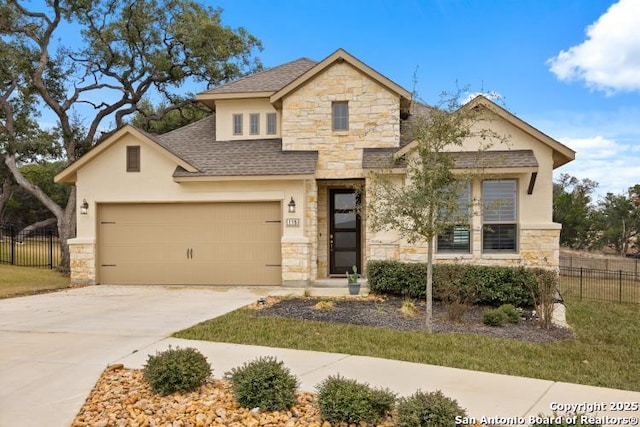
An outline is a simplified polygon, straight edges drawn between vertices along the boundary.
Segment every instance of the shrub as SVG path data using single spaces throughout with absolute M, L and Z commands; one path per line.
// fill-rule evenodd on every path
M 507 316 L 502 310 L 498 309 L 493 309 L 487 310 L 483 313 L 483 324 L 490 326 L 502 326 L 507 320 Z
M 434 264 L 433 269 L 433 296 L 435 300 L 445 301 L 453 283 L 454 288 L 462 293 L 453 302 L 467 301 L 471 304 L 483 304 L 497 307 L 503 304 L 511 304 L 517 307 L 534 307 L 534 301 L 531 289 L 537 289 L 538 277 L 554 273 L 538 268 L 483 266 L 464 264 Z M 376 260 L 367 262 L 367 271 L 370 289 L 373 293 L 397 295 L 417 299 L 425 299 L 426 270 L 426 263 L 402 263 L 398 261 Z
M 410 397 L 400 399 L 397 406 L 397 427 L 404 427 L 443 426 L 453 426 L 457 425 L 455 421 L 456 416 L 466 417 L 466 412 L 458 405 L 457 401 L 443 395 L 441 391 L 426 393 L 419 390 Z
M 186 392 L 195 390 L 203 385 L 208 377 L 211 375 L 211 369 L 206 357 L 195 349 L 191 348 L 169 348 L 168 350 L 158 353 L 154 356 L 150 354 L 143 371 L 143 376 L 157 394 L 166 395 L 176 392 Z
M 406 317 L 414 317 L 418 314 L 418 310 L 414 303 L 412 301 L 406 300 L 405 301 L 404 300 L 400 309 L 401 313 Z
M 272 357 L 261 357 L 253 361 L 246 363 L 242 366 L 225 373 L 225 378 L 231 381 L 233 390 L 237 401 L 242 407 L 249 408 L 259 407 L 264 410 L 273 411 L 288 409 L 296 402 L 295 393 L 299 383 L 296 377 L 290 373 L 289 369 L 284 367 L 284 363 Z
M 314 306 L 315 311 L 316 310 L 323 311 L 331 311 L 335 310 L 335 305 L 333 301 L 327 300 L 317 302 Z
M 366 384 L 360 383 L 351 379 L 346 379 L 339 375 L 328 377 L 317 386 L 318 394 L 318 404 L 323 422 L 327 421 L 332 424 L 336 424 L 344 422 L 358 424 L 362 422 L 374 425 L 388 413 L 392 411 L 395 403 L 395 395 L 386 389 L 375 389 Z
M 508 323 L 517 324 L 520 322 L 521 315 L 520 314 L 516 307 L 511 304 L 504 304 L 499 307 L 499 310 L 503 312 L 506 316 L 506 320 Z

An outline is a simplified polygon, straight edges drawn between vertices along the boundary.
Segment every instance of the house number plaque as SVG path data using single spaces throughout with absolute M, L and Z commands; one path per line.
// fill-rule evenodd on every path
M 286 226 L 289 227 L 298 227 L 300 224 L 300 219 L 298 218 L 287 218 L 286 221 Z

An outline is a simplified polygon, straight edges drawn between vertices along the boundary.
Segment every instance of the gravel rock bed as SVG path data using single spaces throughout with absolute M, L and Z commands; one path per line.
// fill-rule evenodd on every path
M 70 427 L 162 427 L 249 426 L 292 427 L 296 426 L 317 427 L 330 427 L 330 423 L 321 423 L 316 396 L 309 393 L 298 393 L 296 405 L 287 411 L 273 412 L 265 412 L 239 407 L 234 398 L 229 381 L 211 379 L 202 387 L 192 393 L 177 393 L 166 396 L 155 395 L 145 381 L 141 370 L 124 369 L 120 364 L 105 370 Z M 390 418 L 379 427 L 393 427 L 392 419 Z
M 404 300 L 398 297 L 340 298 L 332 300 L 335 308 L 331 310 L 320 310 L 313 308 L 318 302 L 327 299 L 315 298 L 293 298 L 273 301 L 255 312 L 255 316 L 273 316 L 316 321 L 340 323 L 387 328 L 403 331 L 419 331 L 425 329 L 425 301 L 413 301 L 418 311 L 414 317 L 407 317 L 400 310 Z M 575 338 L 571 329 L 554 327 L 548 330 L 541 329 L 534 319 L 522 320 L 518 325 L 506 324 L 500 327 L 484 326 L 482 314 L 488 307 L 473 306 L 459 322 L 449 320 L 444 305 L 434 302 L 433 307 L 434 324 L 432 329 L 437 333 L 468 333 L 540 343 L 550 342 Z

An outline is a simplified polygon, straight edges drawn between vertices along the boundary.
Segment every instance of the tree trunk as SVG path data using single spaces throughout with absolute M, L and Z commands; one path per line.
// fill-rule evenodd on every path
M 53 213 L 57 220 L 59 237 L 61 248 L 61 256 L 58 268 L 59 272 L 69 273 L 70 269 L 70 254 L 67 240 L 74 237 L 76 232 L 75 208 L 76 202 L 76 188 L 72 187 L 66 207 L 64 209 L 56 203 L 41 189 L 29 181 L 20 171 L 16 162 L 15 155 L 5 155 L 5 162 L 16 182 L 44 205 L 48 209 Z
M 4 180 L 1 187 L 0 196 L 0 223 L 3 219 L 4 209 L 5 205 L 11 196 L 13 192 L 12 181 L 8 175 Z
M 18 234 L 19 235 L 25 237 L 37 229 L 52 225 L 57 223 L 57 219 L 55 218 L 50 218 L 45 220 L 36 222 L 22 229 Z
M 429 239 L 427 246 L 427 271 L 426 294 L 426 329 L 428 333 L 433 333 L 433 306 L 432 308 L 433 297 L 433 239 Z

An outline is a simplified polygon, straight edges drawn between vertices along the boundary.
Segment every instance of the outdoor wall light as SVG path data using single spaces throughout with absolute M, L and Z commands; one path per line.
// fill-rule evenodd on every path
M 291 213 L 295 213 L 296 209 L 296 204 L 292 196 L 291 199 L 289 203 L 288 204 L 288 212 Z
M 83 199 L 83 202 L 80 208 L 80 213 L 83 215 L 87 215 L 89 206 L 88 201 L 87 203 L 86 199 Z

